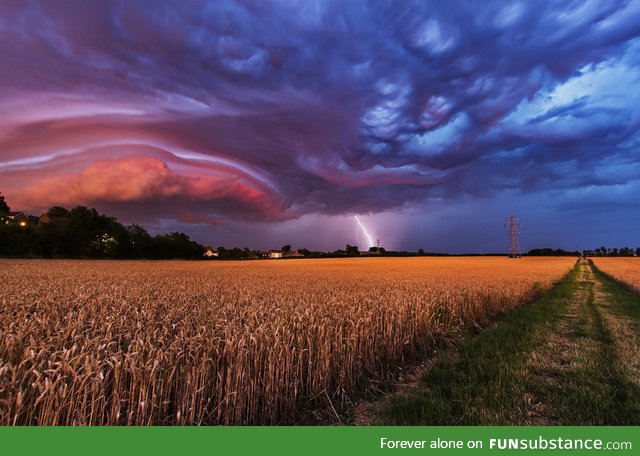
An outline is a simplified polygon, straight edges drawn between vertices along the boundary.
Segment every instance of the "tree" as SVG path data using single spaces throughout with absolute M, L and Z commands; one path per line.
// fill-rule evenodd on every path
M 359 256 L 359 250 L 358 246 L 354 246 L 347 244 L 345 249 L 347 257 L 348 256 Z
M 9 212 L 10 212 L 10 208 L 6 202 L 5 199 L 5 198 L 0 192 L 0 216 L 5 215 Z
M 93 208 L 90 209 L 84 206 L 76 206 L 69 212 L 69 216 L 63 220 L 62 227 L 62 232 L 63 256 L 68 257 L 75 257 L 90 258 L 102 256 L 104 243 L 102 241 L 105 234 L 109 237 L 108 226 L 111 219 L 103 215 L 99 215 L 97 211 Z
M 152 245 L 152 238 L 143 226 L 132 224 L 125 228 L 127 232 L 129 241 L 131 248 L 130 256 L 136 258 L 149 258 L 153 256 Z
M 290 252 L 292 248 L 291 249 L 291 245 L 287 244 L 282 247 L 282 252 L 287 253 L 289 253 Z
M 52 206 L 46 213 L 49 217 L 53 219 L 60 218 L 65 218 L 69 216 L 69 211 L 66 209 L 62 207 L 58 206 Z
M 99 213 L 93 208 L 78 206 L 70 210 L 55 205 L 46 212 L 50 219 L 47 223 L 36 224 L 35 219 L 30 218 L 31 223 L 24 227 L 14 224 L 0 223 L 0 256 L 16 257 L 77 258 L 201 258 L 205 250 L 204 246 L 190 239 L 187 234 L 176 232 L 165 235 L 152 237 L 143 227 L 135 224 L 125 227 L 114 218 Z M 245 252 L 235 248 L 233 253 L 239 257 L 248 256 L 248 248 Z M 0 210 L 9 209 L 4 199 L 0 194 Z
M 205 250 L 204 246 L 196 242 L 191 240 L 187 234 L 179 232 L 173 232 L 165 235 L 157 236 L 153 239 L 153 257 L 165 259 L 170 258 L 201 258 Z

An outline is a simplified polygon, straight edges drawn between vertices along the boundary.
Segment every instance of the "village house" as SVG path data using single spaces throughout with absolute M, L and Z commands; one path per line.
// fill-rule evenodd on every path
M 7 213 L 7 215 L 5 218 L 5 224 L 14 223 L 20 226 L 24 227 L 28 226 L 30 222 L 29 217 L 26 213 L 22 212 L 16 212 L 12 211 Z

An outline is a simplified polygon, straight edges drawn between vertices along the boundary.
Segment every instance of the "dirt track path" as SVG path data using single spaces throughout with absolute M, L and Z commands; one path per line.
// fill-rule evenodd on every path
M 533 397 L 537 399 L 532 416 L 532 424 L 602 424 L 625 423 L 634 418 L 628 414 L 638 410 L 637 406 L 640 395 L 640 353 L 636 339 L 638 332 L 638 323 L 618 312 L 615 296 L 607 291 L 588 263 L 583 261 L 575 295 L 567 311 L 546 344 L 542 348 L 531 353 L 528 367 L 534 380 Z

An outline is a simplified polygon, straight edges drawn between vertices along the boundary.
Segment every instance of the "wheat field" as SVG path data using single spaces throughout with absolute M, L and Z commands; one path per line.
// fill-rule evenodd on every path
M 592 260 L 598 269 L 617 280 L 625 283 L 640 293 L 640 258 L 632 257 L 594 257 Z
M 0 425 L 187 425 L 292 424 L 311 410 L 335 410 L 397 372 L 397 367 L 433 346 L 434 341 L 457 337 L 471 326 L 478 325 L 529 301 L 561 278 L 575 264 L 575 258 L 375 258 L 217 262 L 76 261 L 0 260 Z

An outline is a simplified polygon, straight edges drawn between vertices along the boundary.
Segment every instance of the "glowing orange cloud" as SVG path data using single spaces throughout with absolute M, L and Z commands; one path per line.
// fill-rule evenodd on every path
M 30 207 L 47 207 L 52 205 L 73 206 L 79 204 L 92 204 L 96 202 L 117 203 L 137 203 L 171 198 L 191 202 L 198 202 L 205 209 L 210 208 L 214 213 L 217 207 L 240 207 L 253 211 L 261 218 L 269 218 L 282 210 L 276 199 L 261 188 L 257 188 L 243 178 L 235 175 L 181 174 L 174 171 L 162 160 L 150 157 L 130 157 L 125 159 L 99 161 L 92 164 L 77 174 L 70 174 L 47 178 L 33 184 L 20 195 L 20 204 Z M 185 212 L 179 216 L 180 220 L 189 223 L 221 224 L 222 220 L 207 213 Z

